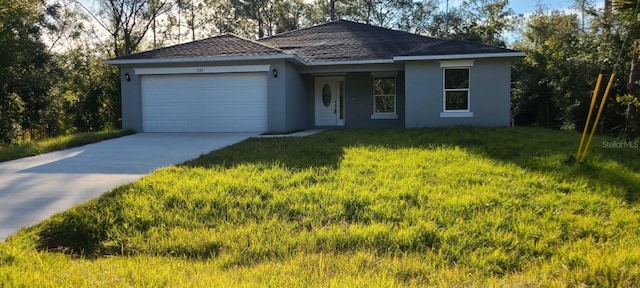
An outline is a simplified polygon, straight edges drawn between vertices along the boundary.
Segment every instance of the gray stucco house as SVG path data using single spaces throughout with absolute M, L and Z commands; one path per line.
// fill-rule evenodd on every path
M 510 125 L 510 98 L 511 62 L 525 53 L 459 40 L 443 40 L 344 20 L 340 20 L 253 41 L 229 34 L 112 59 L 105 62 L 120 66 L 122 81 L 122 104 L 123 128 L 147 132 L 276 132 L 338 126 L 353 128 L 370 127 L 416 127 L 461 125 L 506 126 Z

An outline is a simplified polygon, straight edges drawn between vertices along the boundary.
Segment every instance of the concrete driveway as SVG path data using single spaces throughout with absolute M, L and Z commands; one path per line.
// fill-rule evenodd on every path
M 123 184 L 135 181 L 158 168 L 176 164 L 195 158 L 200 155 L 244 140 L 257 134 L 238 133 L 186 134 L 179 133 L 163 134 L 140 133 L 71 149 L 0 163 L 0 242 L 24 226 L 34 225 L 58 212 L 64 211 L 75 205 L 96 197 Z

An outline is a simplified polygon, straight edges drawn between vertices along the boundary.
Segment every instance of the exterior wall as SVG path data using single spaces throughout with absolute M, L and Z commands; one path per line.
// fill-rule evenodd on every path
M 404 69 L 397 64 L 345 66 L 299 67 L 281 59 L 248 62 L 236 61 L 225 62 L 142 65 L 122 65 L 120 71 L 122 79 L 121 91 L 122 95 L 122 124 L 124 129 L 142 130 L 141 76 L 135 74 L 134 68 L 167 67 L 227 66 L 244 65 L 270 65 L 271 71 L 267 72 L 268 94 L 268 130 L 272 132 L 284 132 L 298 129 L 315 128 L 315 77 L 339 75 L 345 77 L 345 127 L 350 128 L 418 127 L 466 125 L 489 126 L 508 126 L 510 122 L 510 101 L 511 63 L 510 59 L 477 59 L 471 69 L 470 100 L 473 117 L 465 118 L 440 118 L 443 107 L 443 74 L 439 61 L 409 61 L 404 64 Z M 396 73 L 396 107 L 397 119 L 372 119 L 373 109 L 373 76 L 389 72 Z M 272 69 L 278 70 L 278 77 L 273 77 Z M 124 79 L 125 72 L 129 74 L 130 82 Z
M 306 118 L 307 114 L 306 108 L 307 104 L 307 97 L 305 97 L 305 81 L 298 71 L 298 68 L 289 62 L 285 63 L 286 89 L 286 122 L 285 131 L 302 130 L 307 128 Z
M 314 105 L 315 101 L 315 76 L 307 74 L 302 74 L 302 79 L 304 86 L 304 98 L 306 103 L 305 110 L 305 120 L 306 128 L 316 128 L 315 123 L 315 109 Z
M 405 95 L 404 82 L 404 74 L 401 70 L 395 73 L 396 81 L 396 109 L 397 119 L 372 119 L 374 106 L 373 89 L 373 77 L 372 73 L 350 73 L 345 76 L 345 96 L 346 100 L 345 107 L 345 127 L 350 128 L 379 128 L 400 127 L 404 126 Z
M 271 71 L 268 74 L 268 126 L 269 132 L 285 132 L 307 128 L 305 120 L 306 113 L 305 108 L 306 104 L 305 91 L 305 84 L 296 66 L 283 60 L 271 63 L 271 70 L 276 69 L 279 77 L 274 77 Z
M 131 129 L 141 133 L 142 130 L 142 111 L 141 88 L 141 83 L 140 76 L 136 75 L 132 67 L 120 67 L 121 85 L 121 98 L 122 120 L 122 129 Z M 131 81 L 126 81 L 124 74 L 128 73 Z
M 253 61 L 249 62 L 243 61 L 211 62 L 168 64 L 164 63 L 158 64 L 120 65 L 121 82 L 122 116 L 122 123 L 123 129 L 132 129 L 136 131 L 141 132 L 143 128 L 142 121 L 142 109 L 141 80 L 144 75 L 136 75 L 134 68 L 162 68 L 185 67 L 224 66 L 251 65 L 270 65 L 270 70 L 276 69 L 278 72 L 278 77 L 273 77 L 272 72 L 267 72 L 268 98 L 268 130 L 279 132 L 302 128 L 289 128 L 297 126 L 288 122 L 295 123 L 302 120 L 287 120 L 291 116 L 301 118 L 301 115 L 291 115 L 287 113 L 287 101 L 288 93 L 292 94 L 295 92 L 287 92 L 287 74 L 285 60 L 265 60 L 263 61 Z M 124 77 L 125 73 L 129 73 L 130 81 L 126 81 Z M 297 102 L 293 99 L 290 105 L 304 105 Z
M 397 119 L 372 119 L 373 111 L 373 77 L 379 74 L 372 74 L 372 72 L 357 72 L 334 74 L 305 75 L 304 78 L 307 105 L 306 114 L 307 127 L 314 128 L 322 128 L 315 125 L 315 81 L 315 77 L 330 76 L 341 76 L 345 78 L 345 128 L 381 128 L 404 127 L 405 103 L 405 80 L 403 71 L 383 71 L 381 68 L 379 75 L 395 75 L 396 79 L 396 109 Z
M 410 128 L 465 125 L 484 126 L 510 126 L 510 101 L 511 59 L 476 59 L 470 70 L 470 109 L 473 113 L 473 117 L 457 118 L 443 118 L 439 116 L 443 109 L 443 71 L 439 61 L 411 61 L 405 63 L 406 103 L 405 127 Z
M 267 75 L 268 91 L 268 97 L 267 101 L 268 109 L 268 132 L 282 132 L 287 131 L 286 124 L 286 73 L 284 60 L 280 60 L 275 62 L 271 63 L 271 70 L 276 69 L 279 77 L 274 77 L 271 71 Z

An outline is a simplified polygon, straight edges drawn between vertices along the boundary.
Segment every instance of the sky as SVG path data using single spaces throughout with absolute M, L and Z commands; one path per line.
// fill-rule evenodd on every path
M 563 10 L 571 7 L 570 1 L 548 1 L 543 1 L 519 0 L 512 0 L 508 3 L 516 14 L 525 14 L 532 13 L 536 10 L 536 6 L 538 2 L 551 10 Z
M 533 13 L 537 7 L 537 2 L 543 5 L 550 10 L 563 10 L 570 9 L 573 1 L 563 0 L 543 0 L 539 1 L 525 0 L 511 0 L 510 5 L 516 14 L 524 14 Z
M 533 13 L 536 9 L 538 3 L 542 4 L 542 5 L 550 10 L 567 10 L 571 8 L 573 1 L 571 0 L 510 0 L 509 3 L 510 8 L 512 8 L 516 14 L 526 14 Z M 462 0 L 449 0 L 449 7 L 455 7 L 464 1 Z M 446 7 L 447 0 L 440 0 L 441 6 L 442 8 Z

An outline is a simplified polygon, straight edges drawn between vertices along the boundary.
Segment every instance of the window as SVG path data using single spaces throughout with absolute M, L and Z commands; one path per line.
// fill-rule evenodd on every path
M 469 101 L 469 76 L 470 68 L 444 68 L 444 112 L 470 112 Z
M 470 75 L 470 69 L 474 64 L 474 60 L 460 59 L 462 60 L 450 60 L 440 61 L 440 65 L 443 70 L 443 112 L 440 113 L 440 117 L 444 118 L 457 117 L 473 117 L 473 112 L 471 112 Z
M 374 77 L 373 85 L 374 95 L 374 114 L 383 114 L 396 115 L 396 81 L 395 77 Z

